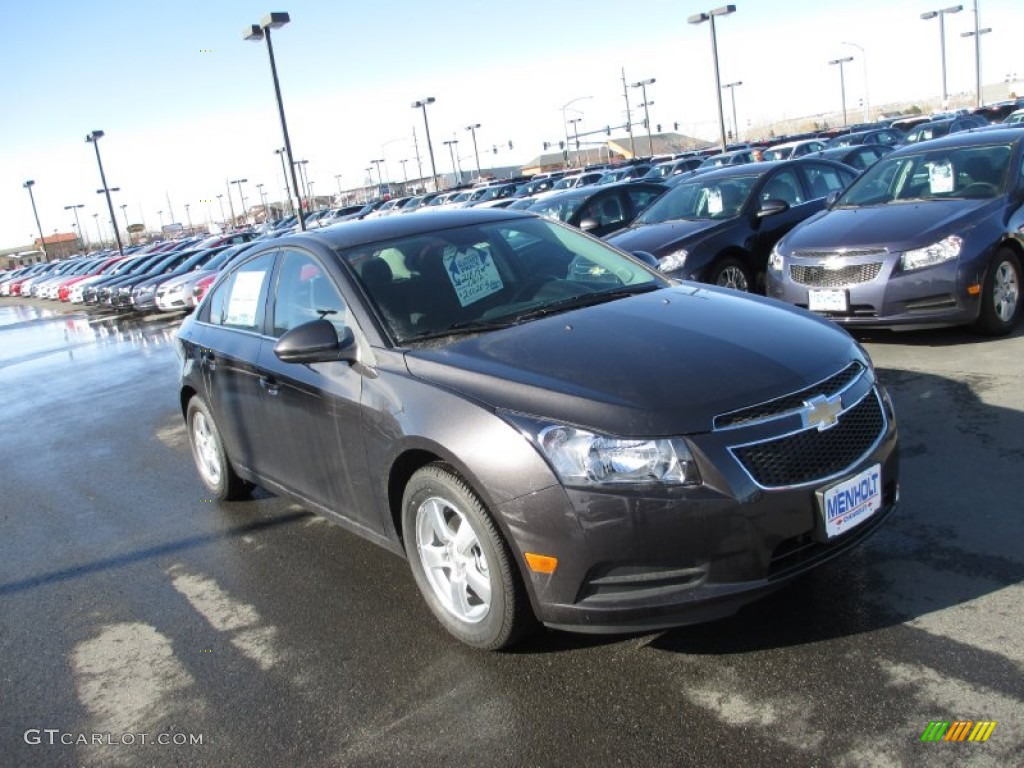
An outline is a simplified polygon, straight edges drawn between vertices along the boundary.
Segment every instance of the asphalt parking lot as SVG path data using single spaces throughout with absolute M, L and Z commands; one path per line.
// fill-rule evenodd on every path
M 886 526 L 859 550 L 722 622 L 646 635 L 592 638 L 547 630 L 504 655 L 476 652 L 457 643 L 432 620 L 403 561 L 299 508 L 263 493 L 245 504 L 209 502 L 192 463 L 176 395 L 175 316 L 134 319 L 0 298 L 0 482 L 0 651 L 2 655 L 0 766 L 281 766 L 474 765 L 1024 766 L 1024 503 L 1020 498 L 1024 448 L 1024 327 L 1008 338 L 989 340 L 958 330 L 860 334 L 895 402 L 901 434 L 902 506 Z M 934 721 L 996 722 L 987 741 L 921 741 Z

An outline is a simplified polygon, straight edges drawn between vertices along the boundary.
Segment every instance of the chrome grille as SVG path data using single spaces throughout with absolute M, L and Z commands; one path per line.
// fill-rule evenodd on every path
M 823 480 L 842 473 L 868 453 L 881 437 L 886 422 L 878 395 L 873 391 L 859 403 L 842 414 L 834 427 L 821 431 L 813 428 L 783 437 L 732 449 L 733 453 L 757 484 L 766 488 L 796 486 Z
M 803 407 L 807 399 L 816 396 L 831 397 L 845 389 L 858 378 L 865 368 L 857 362 L 852 362 L 837 373 L 823 381 L 794 393 L 760 404 L 717 416 L 714 421 L 714 429 L 723 429 L 772 418 L 787 413 L 796 411 Z
M 847 265 L 834 269 L 818 265 L 808 265 L 790 264 L 790 275 L 795 283 L 815 287 L 831 288 L 863 283 L 871 281 L 877 277 L 882 267 L 882 262 L 870 262 L 872 263 Z
M 884 258 L 888 253 L 886 249 L 873 248 L 867 249 L 827 250 L 794 250 L 790 255 L 791 257 L 811 259 L 822 259 L 859 257 L 869 257 Z

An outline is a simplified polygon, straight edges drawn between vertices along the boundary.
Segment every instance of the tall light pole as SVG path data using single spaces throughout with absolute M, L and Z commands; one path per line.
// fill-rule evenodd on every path
M 374 159 L 370 161 L 376 168 L 378 177 L 378 187 L 379 189 L 383 187 L 383 179 L 381 171 L 381 165 L 386 161 L 382 158 L 380 159 Z
M 573 104 L 579 101 L 591 99 L 594 97 L 588 95 L 574 98 L 562 106 L 561 108 L 563 128 L 565 139 L 565 145 L 567 149 L 569 143 L 568 132 L 568 122 L 566 116 L 566 110 Z M 568 165 L 568 155 L 566 150 L 565 158 L 566 162 L 566 168 Z
M 868 69 L 865 49 L 857 43 L 849 42 L 843 42 L 840 44 L 850 46 L 856 48 L 861 52 L 862 58 L 864 85 L 864 122 L 871 122 L 870 117 L 870 102 L 868 82 Z
M 975 43 L 976 107 L 982 107 L 981 67 L 981 54 L 980 45 L 981 35 L 992 32 L 991 28 L 980 29 L 980 14 L 978 6 L 978 0 L 974 0 L 974 30 L 972 31 L 961 33 L 962 38 L 973 37 Z
M 402 166 L 403 172 L 403 193 L 408 195 L 408 177 L 407 168 L 408 158 L 399 161 Z
M 126 210 L 128 206 L 127 204 L 123 204 L 120 206 L 125 221 L 126 231 L 126 235 L 130 245 L 131 243 L 131 236 L 128 231 L 128 227 L 130 226 Z
M 844 64 L 853 61 L 853 57 L 849 56 L 829 61 L 829 65 L 838 65 L 840 73 L 843 122 L 844 128 L 847 124 L 847 116 L 845 90 L 844 68 Z
M 456 168 L 454 146 L 458 144 L 458 140 L 455 139 L 442 142 L 449 147 L 453 170 L 453 178 L 455 181 L 454 187 L 461 184 L 461 178 L 460 178 Z
M 482 175 L 475 131 L 482 126 L 479 124 L 471 124 L 464 129 L 470 131 L 472 136 L 475 158 L 477 169 L 477 178 L 479 182 Z
M 190 204 L 187 203 L 183 206 L 185 207 L 188 226 L 190 237 L 193 233 L 193 227 L 190 215 Z
M 101 229 L 98 220 L 99 214 L 97 213 L 92 214 L 94 218 L 94 222 L 97 230 L 99 247 L 103 249 L 103 238 Z
M 946 14 L 954 14 L 963 10 L 963 5 L 957 5 L 946 8 L 921 14 L 920 19 L 927 20 L 938 17 L 939 21 L 941 62 L 942 88 L 942 104 L 944 110 L 947 107 L 948 101 L 946 63 L 945 40 L 945 31 L 944 18 Z
M 736 11 L 736 5 L 730 4 L 702 13 L 691 15 L 688 19 L 688 23 L 699 24 L 706 21 L 710 22 L 714 74 L 715 78 L 715 90 L 717 103 L 722 151 L 726 151 L 727 143 L 722 100 L 715 21 L 715 17 L 728 15 Z
M 578 130 L 578 125 L 582 120 L 584 118 L 572 118 L 567 122 L 573 125 L 574 139 L 577 155 L 577 166 L 581 166 L 579 155 L 580 146 Z
M 158 212 L 159 220 L 160 220 L 161 232 L 163 231 L 163 225 L 164 227 L 163 220 L 163 210 L 159 210 Z M 92 215 L 97 216 L 97 213 Z
M 240 200 L 240 213 L 246 223 L 247 223 L 247 218 L 244 199 L 241 184 L 247 183 L 247 179 L 243 178 L 230 181 L 230 184 L 236 184 L 238 188 L 238 192 Z M 234 214 L 232 214 L 233 220 L 234 218 Z M 229 197 L 229 203 L 230 201 L 230 195 Z
M 106 181 L 98 146 L 99 139 L 105 135 L 102 130 L 94 130 L 86 136 L 85 141 L 93 144 L 101 177 L 101 181 L 106 197 L 107 204 L 118 248 L 119 255 L 123 256 L 123 249 L 118 227 L 114 214 L 113 205 L 110 197 L 108 185 Z
M 733 134 L 734 141 L 739 141 L 739 131 L 737 117 L 735 95 L 735 88 L 742 85 L 742 81 L 735 81 L 721 86 L 723 90 L 725 89 L 729 89 L 731 98 L 732 116 Z
M 339 203 L 340 203 L 343 192 L 340 179 L 342 178 L 342 174 L 337 174 L 334 176 L 338 185 Z
M 40 236 L 40 247 L 43 252 L 44 256 L 46 256 L 45 240 L 37 211 L 36 205 L 34 200 L 33 187 L 35 184 L 35 180 L 28 180 L 23 183 L 23 188 L 27 189 L 29 193 L 34 216 Z
M 257 187 L 262 205 L 264 210 L 264 224 L 270 221 L 269 210 L 267 204 L 267 199 L 266 194 L 263 190 L 264 184 L 258 182 Z
M 227 229 L 227 224 L 226 217 L 223 206 L 223 195 L 219 194 L 215 197 L 217 197 L 219 204 L 222 220 L 222 229 Z
M 88 248 L 87 240 L 84 235 L 79 219 L 78 213 L 78 209 L 85 208 L 84 204 L 77 204 L 73 205 L 64 206 L 64 210 L 73 210 L 77 228 L 79 236 L 82 240 L 83 248 Z
M 418 108 L 422 109 L 425 130 L 431 164 L 432 177 L 434 181 L 435 188 L 435 192 L 439 190 L 435 160 L 429 130 L 429 126 L 426 109 L 427 105 L 435 103 L 436 99 L 433 97 L 428 97 L 413 102 L 411 106 L 415 109 Z
M 271 30 L 280 28 L 290 22 L 290 15 L 285 12 L 274 12 L 263 16 L 259 25 L 253 24 L 243 30 L 243 39 L 255 41 L 265 38 L 268 52 L 284 141 L 291 174 L 293 187 L 298 195 L 298 186 L 295 176 L 294 160 L 289 136 L 271 39 Z M 298 219 L 300 231 L 305 231 L 306 227 L 303 217 L 299 214 Z M 301 206 L 299 210 L 301 215 Z
M 285 184 L 286 197 L 288 202 L 288 206 L 291 211 L 294 212 L 293 202 L 291 196 L 291 191 L 289 187 L 288 176 L 285 166 L 285 158 L 286 152 L 285 148 L 281 148 L 273 151 L 279 156 L 281 162 L 282 172 Z
M 654 156 L 652 135 L 648 107 L 654 102 L 648 102 L 646 95 L 646 86 L 656 82 L 656 78 L 649 78 L 630 84 L 634 88 L 640 87 L 642 91 L 643 104 L 645 117 L 645 123 L 647 131 L 649 143 L 649 155 Z

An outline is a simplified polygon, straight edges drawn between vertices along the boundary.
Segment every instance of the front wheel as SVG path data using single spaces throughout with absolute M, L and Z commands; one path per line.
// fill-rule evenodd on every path
M 533 622 L 527 598 L 507 545 L 483 504 L 463 480 L 443 466 L 435 464 L 422 468 L 411 477 L 403 497 L 403 521 L 404 545 L 413 575 L 430 609 L 451 634 L 470 646 L 486 650 L 497 650 L 512 645 Z
M 738 259 L 733 257 L 727 257 L 716 262 L 708 281 L 719 286 L 749 293 L 752 289 L 752 278 L 746 265 Z
M 982 288 L 980 313 L 974 327 L 978 331 L 987 335 L 996 336 L 1006 335 L 1012 330 L 1021 312 L 1022 296 L 1021 292 L 1022 276 L 1020 259 L 1010 248 L 1002 248 L 997 253 L 987 274 Z

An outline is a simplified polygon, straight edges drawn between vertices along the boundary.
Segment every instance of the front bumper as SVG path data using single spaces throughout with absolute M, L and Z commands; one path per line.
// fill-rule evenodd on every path
M 900 269 L 901 252 L 886 252 L 841 257 L 841 262 L 833 256 L 820 257 L 795 254 L 787 256 L 781 272 L 768 271 L 766 295 L 809 310 L 809 294 L 812 289 L 837 289 L 845 292 L 847 307 L 845 311 L 816 311 L 820 315 L 847 327 L 920 328 L 969 324 L 978 317 L 980 310 L 980 285 L 984 276 L 962 259 L 907 272 Z
M 718 619 L 732 614 L 744 605 L 784 585 L 797 576 L 852 549 L 875 532 L 894 511 L 899 493 L 897 433 L 889 400 L 878 387 L 871 390 L 884 414 L 884 423 L 866 450 L 839 470 L 810 480 L 804 475 L 799 484 L 765 486 L 765 478 L 746 469 L 736 453 L 753 440 L 763 444 L 796 438 L 787 419 L 720 430 L 691 439 L 705 485 L 693 490 L 613 492 L 556 487 L 504 504 L 499 510 L 518 551 L 558 557 L 558 566 L 550 576 L 523 568 L 538 619 L 551 627 L 584 632 L 620 632 L 647 631 Z M 877 464 L 881 469 L 881 508 L 859 525 L 828 539 L 819 493 Z M 860 405 L 845 410 L 840 422 L 858 409 Z

